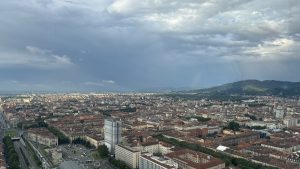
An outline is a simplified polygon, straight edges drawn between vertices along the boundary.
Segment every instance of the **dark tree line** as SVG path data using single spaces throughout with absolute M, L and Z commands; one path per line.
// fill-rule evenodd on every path
M 116 159 L 111 158 L 110 157 L 109 162 L 115 166 L 120 169 L 132 169 L 126 165 L 126 163 L 120 160 L 116 160 Z
M 72 143 L 74 144 L 78 144 L 83 145 L 88 148 L 90 149 L 95 148 L 90 142 L 85 139 L 81 138 L 77 138 L 73 140 Z
M 245 114 L 245 116 L 250 118 L 251 120 L 256 121 L 257 119 L 257 117 L 255 115 Z
M 106 145 L 101 145 L 97 148 L 97 152 L 100 158 L 104 158 L 108 157 L 109 153 L 109 151 Z
M 235 158 L 227 155 L 223 153 L 214 151 L 210 149 L 203 147 L 200 145 L 183 141 L 179 141 L 176 139 L 172 138 L 168 138 L 160 134 L 155 136 L 154 137 L 160 140 L 182 148 L 185 148 L 211 155 L 212 156 L 220 159 L 224 161 L 226 165 L 227 166 L 231 165 L 241 167 L 239 168 L 246 169 L 276 169 L 273 167 L 262 166 L 261 164 L 257 164 L 252 162 L 245 159 L 239 158 Z
M 57 129 L 51 126 L 48 126 L 48 130 L 58 137 L 58 144 L 68 144 L 70 143 L 70 139 Z
M 15 150 L 13 142 L 11 138 L 12 137 L 6 136 L 3 138 L 4 148 L 4 152 L 7 164 L 8 164 L 9 168 L 10 169 L 20 169 L 20 164 L 18 156 Z
M 232 121 L 231 122 L 230 121 L 228 125 L 223 128 L 226 129 L 227 129 L 235 131 L 239 131 L 240 130 L 240 126 L 239 123 Z

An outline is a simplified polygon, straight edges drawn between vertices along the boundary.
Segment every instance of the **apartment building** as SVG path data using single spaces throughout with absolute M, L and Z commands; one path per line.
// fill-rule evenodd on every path
M 178 169 L 221 169 L 225 168 L 225 163 L 222 161 L 209 155 L 202 153 L 194 151 L 188 149 L 185 149 L 177 151 L 164 155 L 168 158 L 171 159 L 176 163 L 178 164 Z
M 178 167 L 177 163 L 176 163 L 172 160 L 167 158 L 155 156 L 151 155 L 153 154 L 148 153 L 140 155 L 139 162 L 139 168 L 142 169 L 177 169 Z
M 139 166 L 139 157 L 141 153 L 137 148 L 124 146 L 122 145 L 115 145 L 115 159 L 120 160 L 124 162 L 130 167 L 134 169 L 138 168 Z
M 31 141 L 50 147 L 53 147 L 58 145 L 58 137 L 56 136 L 47 129 L 45 128 L 32 128 L 27 130 L 27 138 Z
M 175 147 L 174 146 L 164 142 L 160 142 L 156 141 L 154 142 L 149 142 L 141 143 L 141 148 L 140 148 L 142 152 L 145 152 L 153 154 L 158 153 L 162 154 L 163 155 L 174 151 L 171 150 Z

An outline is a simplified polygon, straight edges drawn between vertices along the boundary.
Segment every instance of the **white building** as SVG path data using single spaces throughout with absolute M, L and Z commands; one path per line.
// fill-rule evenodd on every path
M 178 168 L 178 164 L 173 161 L 173 160 L 161 157 L 153 156 L 150 154 L 144 154 L 140 156 L 139 163 L 139 168 L 142 169 L 176 169 Z
M 115 145 L 115 159 L 120 160 L 124 162 L 130 167 L 134 169 L 138 168 L 139 166 L 139 157 L 141 153 L 136 148 L 128 147 L 121 145 Z
M 284 118 L 285 112 L 283 108 L 284 107 L 279 106 L 274 110 L 275 112 L 275 116 L 276 118 L 280 118 L 280 119 Z
M 175 147 L 172 145 L 168 144 L 164 142 L 150 142 L 148 143 L 142 143 L 140 147 L 140 149 L 142 152 L 146 152 L 152 154 L 159 153 L 163 155 L 174 151 L 171 150 Z
M 115 151 L 115 145 L 121 143 L 122 138 L 121 137 L 122 125 L 121 121 L 119 121 L 115 119 L 111 118 L 106 118 L 104 124 L 104 136 L 105 144 L 108 148 L 111 153 L 114 153 Z

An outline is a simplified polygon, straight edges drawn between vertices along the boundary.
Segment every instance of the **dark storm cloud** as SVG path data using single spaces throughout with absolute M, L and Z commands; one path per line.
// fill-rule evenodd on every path
M 299 1 L 295 0 L 283 1 L 279 0 L 265 1 L 256 0 L 248 1 L 239 0 L 227 1 L 210 0 L 202 1 L 188 0 L 184 1 L 158 0 L 123 0 L 109 1 L 91 0 L 87 1 L 73 0 L 24 0 L 20 1 L 12 0 L 0 2 L 0 60 L 1 80 L 0 89 L 7 90 L 10 83 L 16 88 L 31 90 L 35 89 L 44 90 L 132 90 L 144 88 L 172 86 L 170 87 L 204 87 L 248 78 L 290 80 L 296 81 L 300 80 L 296 72 L 300 72 L 299 43 Z

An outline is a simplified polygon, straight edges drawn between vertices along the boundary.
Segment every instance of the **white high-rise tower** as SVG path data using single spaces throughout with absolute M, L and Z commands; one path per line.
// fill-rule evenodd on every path
M 121 143 L 121 138 L 122 140 L 121 133 L 122 129 L 121 125 L 122 125 L 121 121 L 115 120 L 117 119 L 110 118 L 106 118 L 104 124 L 104 134 L 105 144 L 108 148 L 110 152 L 110 153 L 114 154 L 115 146 L 117 144 Z

